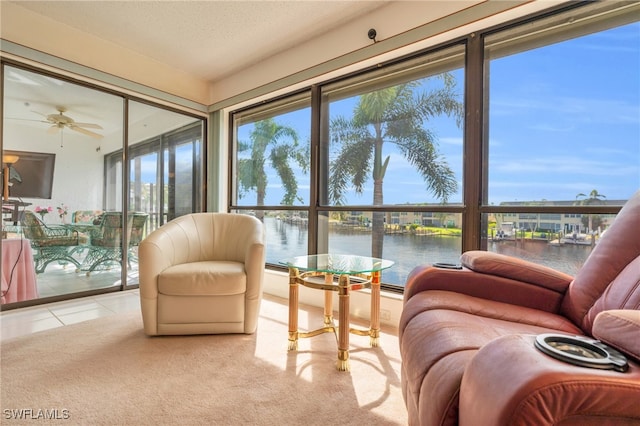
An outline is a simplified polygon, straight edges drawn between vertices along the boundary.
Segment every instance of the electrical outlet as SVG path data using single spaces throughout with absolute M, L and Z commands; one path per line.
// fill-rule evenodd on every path
M 380 316 L 381 320 L 391 321 L 391 315 L 390 310 L 382 309 L 380 312 Z

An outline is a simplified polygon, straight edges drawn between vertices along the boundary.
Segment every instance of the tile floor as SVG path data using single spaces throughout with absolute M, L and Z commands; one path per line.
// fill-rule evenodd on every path
M 16 337 L 101 317 L 135 311 L 140 311 L 139 289 L 82 298 L 36 306 L 0 312 L 0 342 Z
M 36 278 L 39 295 L 43 298 L 57 295 L 75 293 L 83 291 L 105 288 L 114 286 L 119 287 L 121 283 L 121 271 L 119 267 L 104 271 L 96 271 L 87 276 L 85 272 L 80 273 L 76 272 L 75 268 L 53 264 L 49 264 L 44 273 L 38 274 Z M 137 263 L 132 263 L 133 268 L 128 271 L 128 284 L 138 284 L 138 278 Z

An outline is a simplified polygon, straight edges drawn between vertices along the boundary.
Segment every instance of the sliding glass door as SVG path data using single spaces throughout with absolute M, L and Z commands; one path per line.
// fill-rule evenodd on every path
M 2 282 L 2 308 L 32 304 L 34 299 L 50 301 L 94 293 L 121 290 L 138 284 L 137 247 L 143 237 L 175 216 L 203 210 L 203 119 L 130 99 L 125 95 L 105 91 L 57 76 L 3 63 L 3 123 L 2 146 L 3 161 Z
M 126 214 L 123 215 L 124 227 L 127 231 L 126 236 L 127 278 L 125 286 L 138 286 L 137 263 L 137 251 L 140 241 L 151 232 L 177 216 L 202 210 L 203 179 L 202 172 L 203 127 L 202 120 L 191 116 L 159 108 L 155 106 L 135 101 L 129 101 L 128 127 L 129 143 L 125 157 L 122 150 L 115 151 L 106 156 L 105 193 L 117 193 L 122 186 L 119 176 L 128 175 L 127 189 L 128 193 Z M 107 207 L 120 210 L 118 199 L 106 200 Z M 122 174 L 124 157 L 128 158 L 128 167 Z

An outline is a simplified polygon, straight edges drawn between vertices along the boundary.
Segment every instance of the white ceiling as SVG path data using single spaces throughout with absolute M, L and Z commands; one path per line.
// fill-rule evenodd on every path
M 8 2 L 43 16 L 163 63 L 209 82 L 219 80 L 239 69 L 246 68 L 385 5 L 390 1 L 218 1 L 214 0 L 202 1 L 185 0 L 181 1 L 97 1 L 12 1 Z M 80 122 L 96 123 L 104 128 L 95 132 L 106 135 L 121 135 L 122 107 L 116 98 L 89 89 L 19 70 L 14 70 L 6 74 L 4 101 L 5 131 L 21 128 L 41 129 L 44 138 L 60 137 L 45 135 L 49 126 L 42 114 L 54 114 L 58 105 L 68 110 L 65 114 Z M 185 120 L 166 117 L 167 113 L 155 108 L 138 114 L 142 132 L 138 138 L 143 138 L 159 122 L 174 127 L 184 124 Z M 67 131 L 68 138 L 89 138 L 83 135 Z
M 10 1 L 15 4 L 74 28 L 127 48 L 208 81 L 215 81 L 243 68 L 251 66 L 263 60 L 320 35 L 387 4 L 390 1 L 242 1 L 193 0 L 177 1 L 58 1 Z
M 109 152 L 122 147 L 123 101 L 120 97 L 40 74 L 8 66 L 5 70 L 3 116 L 4 148 L 17 149 L 24 148 L 25 139 L 32 143 L 38 141 L 49 143 L 51 147 L 60 146 L 61 136 L 59 132 L 50 134 L 51 123 L 47 122 L 46 115 L 55 114 L 60 106 L 65 110 L 64 115 L 80 123 L 87 123 L 99 125 L 101 129 L 86 129 L 103 136 L 104 140 L 96 140 L 86 135 L 67 129 L 63 131 L 65 141 L 92 142 Z M 130 102 L 129 107 L 128 124 L 129 140 L 134 143 L 183 126 L 194 121 L 192 117 L 137 102 Z
M 448 15 L 480 3 L 490 4 L 481 0 L 423 0 L 419 2 L 389 1 L 332 1 L 291 0 L 283 1 L 205 0 L 130 0 L 126 1 L 92 0 L 64 1 L 0 0 L 0 6 L 9 3 L 13 6 L 50 19 L 59 25 L 75 29 L 137 53 L 202 80 L 213 83 L 238 75 L 238 70 L 266 66 L 268 59 L 327 34 L 376 11 L 384 22 L 387 9 L 377 10 L 386 6 L 420 5 L 420 13 L 403 17 L 396 27 L 397 34 L 423 24 L 428 20 Z M 109 100 L 110 96 L 95 96 L 95 91 L 70 84 L 45 78 L 31 78 L 38 83 L 33 86 L 15 76 L 6 76 L 4 99 L 4 116 L 5 134 L 8 126 L 38 126 L 46 131 L 47 123 L 24 120 L 42 119 L 34 111 L 46 114 L 54 113 L 57 105 L 65 107 L 68 115 L 80 122 L 98 123 L 103 127 L 105 136 L 111 133 L 119 134 L 122 118 L 120 105 Z M 508 9 L 521 2 L 506 2 Z M 314 58 L 328 52 L 313 52 Z M 60 49 L 72 49 L 71 45 Z M 356 27 L 361 31 L 361 23 Z

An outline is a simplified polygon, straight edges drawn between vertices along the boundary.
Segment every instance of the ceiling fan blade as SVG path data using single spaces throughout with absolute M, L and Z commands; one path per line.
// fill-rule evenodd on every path
M 76 126 L 86 128 L 99 129 L 103 129 L 103 127 L 97 124 L 91 123 L 84 123 L 74 122 L 73 125 Z
M 46 118 L 47 116 L 48 115 L 43 113 L 33 110 L 30 111 L 32 112 Z
M 74 123 L 74 125 L 70 126 L 70 129 L 94 138 L 98 139 L 102 139 L 103 135 L 98 134 L 85 129 L 81 127 L 77 127 Z
M 60 129 L 60 127 L 56 125 L 52 125 L 47 131 L 47 134 L 57 134 Z
M 6 117 L 6 119 L 13 120 L 24 121 L 39 122 L 43 123 L 47 123 L 49 122 L 44 120 L 30 119 L 18 118 L 10 117 Z

